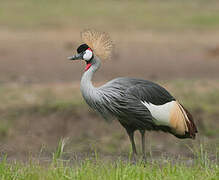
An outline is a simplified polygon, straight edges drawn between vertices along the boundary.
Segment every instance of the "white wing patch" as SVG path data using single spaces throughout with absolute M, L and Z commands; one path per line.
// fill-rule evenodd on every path
M 177 101 L 172 101 L 162 105 L 155 105 L 151 103 L 144 102 L 142 101 L 143 104 L 147 107 L 155 121 L 156 124 L 159 125 L 170 125 L 171 111 L 174 106 L 176 102 Z

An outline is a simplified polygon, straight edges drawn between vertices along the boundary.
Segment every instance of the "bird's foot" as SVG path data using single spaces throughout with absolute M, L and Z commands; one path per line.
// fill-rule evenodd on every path
M 132 164 L 136 164 L 137 160 L 137 154 L 133 153 L 130 158 L 130 163 Z
M 145 155 L 143 155 L 140 161 L 141 163 L 145 165 L 147 163 L 147 159 Z

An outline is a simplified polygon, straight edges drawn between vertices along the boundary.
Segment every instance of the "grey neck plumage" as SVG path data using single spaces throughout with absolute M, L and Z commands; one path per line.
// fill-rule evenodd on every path
M 98 57 L 95 56 L 91 61 L 91 67 L 86 71 L 84 73 L 81 79 L 80 88 L 83 96 L 87 103 L 91 106 L 93 105 L 93 101 L 97 100 L 98 98 L 98 88 L 94 87 L 92 83 L 92 78 L 94 74 L 99 68 L 101 64 L 101 63 Z
M 100 114 L 105 120 L 110 121 L 114 119 L 116 117 L 115 114 L 117 114 L 121 111 L 119 109 L 121 105 L 117 102 L 117 100 L 122 98 L 122 91 L 124 90 L 123 86 L 120 85 L 120 83 L 114 83 L 111 81 L 99 87 L 94 87 L 92 83 L 92 78 L 94 74 L 99 68 L 101 64 L 100 59 L 96 56 L 92 59 L 91 64 L 92 64 L 90 68 L 86 71 L 84 73 L 81 80 L 81 84 L 80 88 L 82 93 L 82 95 L 89 106 Z
M 109 82 L 99 87 L 94 87 L 92 83 L 92 78 L 94 74 L 99 68 L 101 64 L 99 59 L 98 57 L 94 57 L 91 62 L 91 67 L 86 71 L 84 73 L 81 80 L 81 84 L 80 88 L 82 93 L 82 95 L 89 106 L 100 114 L 105 120 L 110 121 L 115 118 L 114 117 L 114 113 L 112 112 L 118 112 L 118 107 L 116 101 L 115 103 L 115 99 L 118 99 L 120 95 L 119 90 L 123 88 L 116 87 L 117 91 L 115 92 L 113 88 L 108 88 L 106 90 L 106 86 Z

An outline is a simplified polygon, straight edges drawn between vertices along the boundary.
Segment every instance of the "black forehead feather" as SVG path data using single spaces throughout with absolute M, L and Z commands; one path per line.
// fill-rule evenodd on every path
M 83 52 L 89 48 L 90 47 L 86 44 L 84 44 L 80 45 L 77 49 L 78 54 L 79 53 Z

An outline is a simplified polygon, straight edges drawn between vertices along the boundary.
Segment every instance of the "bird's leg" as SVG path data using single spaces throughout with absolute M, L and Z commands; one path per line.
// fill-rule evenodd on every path
M 137 152 L 134 140 L 134 131 L 131 131 L 127 130 L 127 132 L 129 136 L 130 142 L 131 140 L 132 148 L 132 157 L 135 161 L 136 160 Z
M 146 157 L 145 148 L 145 130 L 140 130 L 142 143 L 142 148 L 143 160 L 146 161 Z

